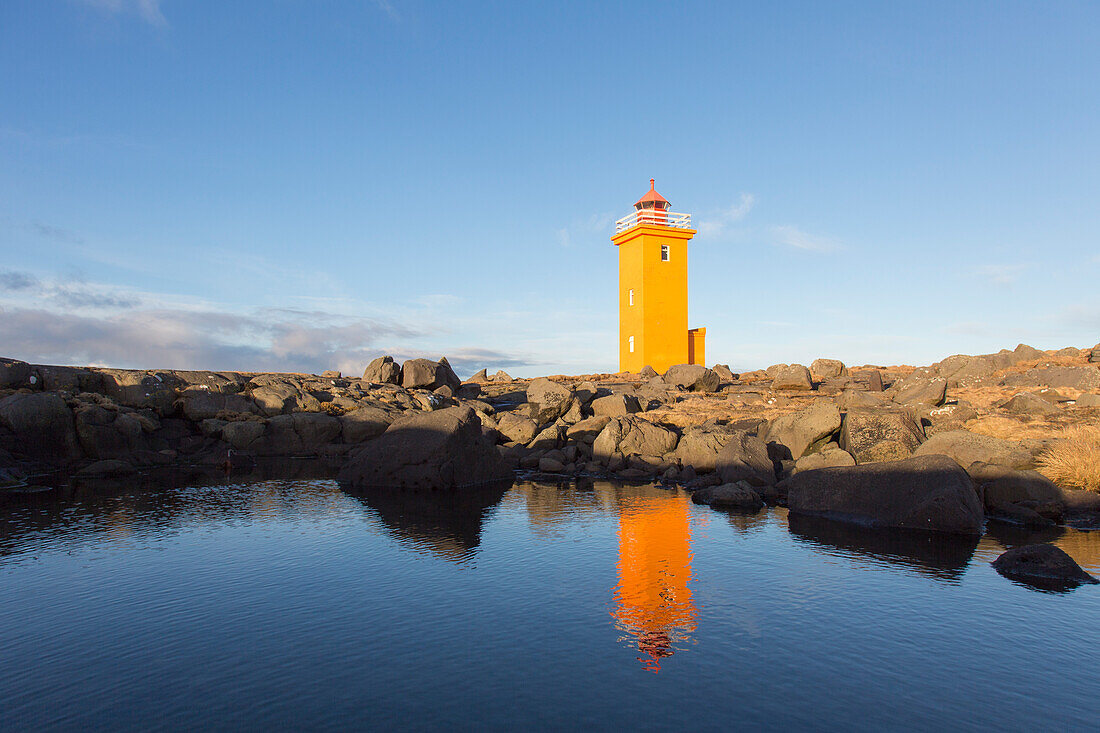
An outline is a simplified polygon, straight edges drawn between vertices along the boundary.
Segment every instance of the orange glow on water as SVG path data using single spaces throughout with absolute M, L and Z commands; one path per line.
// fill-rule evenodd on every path
M 623 506 L 620 513 L 618 579 L 615 594 L 616 607 L 612 614 L 619 629 L 634 637 L 641 655 L 638 659 L 648 671 L 659 673 L 661 659 L 674 654 L 674 643 L 688 641 L 696 626 L 698 612 L 690 590 L 692 554 L 689 499 L 682 496 L 646 498 Z

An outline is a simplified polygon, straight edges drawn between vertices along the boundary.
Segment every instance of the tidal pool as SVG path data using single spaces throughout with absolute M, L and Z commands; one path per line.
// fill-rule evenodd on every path
M 507 728 L 895 730 L 1096 730 L 1100 687 L 1100 585 L 1046 593 L 1002 578 L 987 564 L 1008 546 L 1052 540 L 1093 573 L 1100 572 L 1100 534 L 1058 529 L 1039 536 L 992 526 L 980 541 L 865 531 L 768 509 L 755 516 L 732 515 L 693 505 L 683 492 L 603 483 L 529 484 L 455 495 L 348 494 L 330 479 L 306 479 L 164 489 L 89 489 L 4 498 L 0 505 L 0 729 L 503 729 Z

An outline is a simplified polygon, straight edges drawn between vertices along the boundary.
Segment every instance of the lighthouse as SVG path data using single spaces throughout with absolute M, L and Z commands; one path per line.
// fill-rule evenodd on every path
M 691 226 L 691 215 L 671 212 L 670 203 L 654 189 L 655 179 L 650 179 L 650 189 L 634 205 L 634 212 L 616 222 L 616 233 L 611 239 L 619 253 L 619 367 L 621 371 L 638 372 L 647 364 L 661 373 L 677 363 L 705 364 L 705 328 L 688 329 L 688 243 L 696 232 Z

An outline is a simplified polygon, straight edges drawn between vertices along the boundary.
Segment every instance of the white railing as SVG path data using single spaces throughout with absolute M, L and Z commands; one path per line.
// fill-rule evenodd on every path
M 652 225 L 679 228 L 691 228 L 691 214 L 650 209 L 634 210 L 634 212 L 616 221 L 616 233 L 621 232 L 639 225 Z

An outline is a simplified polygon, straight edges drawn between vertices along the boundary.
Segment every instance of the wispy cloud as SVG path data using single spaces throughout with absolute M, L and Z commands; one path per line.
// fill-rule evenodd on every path
M 572 246 L 574 237 L 590 237 L 597 234 L 606 234 L 610 236 L 615 219 L 614 214 L 607 212 L 590 214 L 587 218 L 576 220 L 568 225 L 555 231 L 555 235 L 560 246 L 567 248 Z
M 82 0 L 83 3 L 104 12 L 115 14 L 135 13 L 149 24 L 161 27 L 167 26 L 167 21 L 161 10 L 161 0 Z M 385 0 L 378 0 L 379 4 L 383 4 Z
M 752 193 L 741 193 L 738 201 L 725 209 L 713 215 L 701 218 L 698 223 L 697 228 L 700 234 L 713 238 L 721 235 L 733 224 L 743 219 L 754 207 L 756 199 Z
M 394 21 L 400 20 L 400 17 L 394 5 L 388 0 L 374 0 L 374 4 Z
M 809 234 L 792 225 L 782 225 L 772 227 L 772 234 L 776 244 L 805 251 L 820 252 L 834 252 L 841 249 L 840 244 L 833 239 L 816 235 Z
M 359 374 L 367 362 L 385 352 L 399 359 L 446 356 L 459 374 L 468 374 L 483 367 L 494 369 L 528 366 L 536 362 L 534 355 L 479 347 L 431 350 L 411 346 L 426 336 L 433 340 L 441 334 L 434 313 L 456 307 L 459 300 L 447 294 L 426 296 L 417 303 L 421 315 L 364 317 L 320 308 L 269 307 L 238 310 L 219 304 L 86 282 L 74 276 L 66 279 L 46 278 L 27 272 L 0 270 L 0 339 L 5 355 L 38 363 L 89 364 L 136 368 L 175 368 L 254 371 L 318 372 L 336 368 L 347 374 Z
M 1028 269 L 1029 265 L 1023 264 L 990 264 L 981 266 L 977 270 L 977 274 L 993 284 L 1000 285 L 1006 285 L 1016 282 L 1023 273 Z

